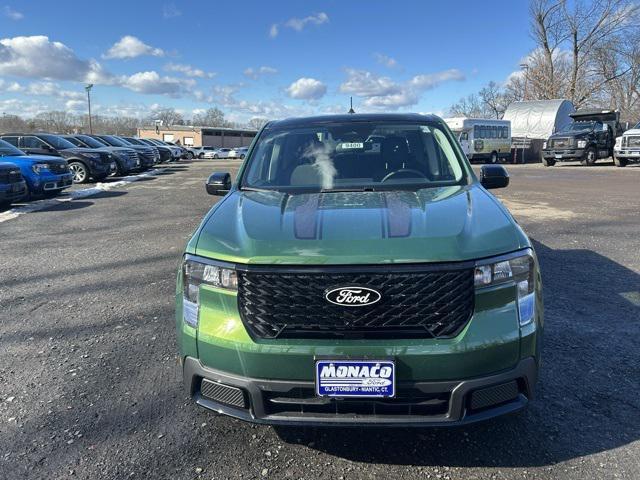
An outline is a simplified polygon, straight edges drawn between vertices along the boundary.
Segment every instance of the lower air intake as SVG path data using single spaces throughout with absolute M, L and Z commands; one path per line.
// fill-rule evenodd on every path
M 220 403 L 240 408 L 246 408 L 246 403 L 244 394 L 242 390 L 238 388 L 229 386 L 203 379 L 201 385 L 201 394 L 205 397 Z
M 519 394 L 518 382 L 514 379 L 513 381 L 506 383 L 474 391 L 471 395 L 470 408 L 473 410 L 478 410 L 494 406 L 511 401 L 517 398 Z

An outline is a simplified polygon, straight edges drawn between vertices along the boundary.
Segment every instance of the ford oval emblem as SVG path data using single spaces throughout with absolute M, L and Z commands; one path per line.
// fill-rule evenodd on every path
M 381 294 L 377 291 L 369 288 L 356 286 L 342 286 L 326 291 L 325 296 L 326 300 L 333 304 L 348 307 L 358 307 L 371 305 L 377 302 L 381 299 Z

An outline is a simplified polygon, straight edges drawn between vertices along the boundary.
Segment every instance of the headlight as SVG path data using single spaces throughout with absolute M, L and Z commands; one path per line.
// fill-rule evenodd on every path
M 617 139 L 616 137 L 615 146 L 617 148 L 621 148 L 622 142 L 622 137 L 618 137 Z
M 206 285 L 231 291 L 237 291 L 237 275 L 234 269 L 210 263 L 204 263 L 206 260 L 199 261 L 191 257 L 186 257 L 182 266 L 183 294 L 183 321 L 196 329 L 198 322 L 199 300 L 200 285 Z
M 491 259 L 476 263 L 474 278 L 475 288 L 480 289 L 502 284 L 515 284 L 517 291 L 517 300 L 520 326 L 523 326 L 533 321 L 535 305 L 535 269 L 533 253 L 531 249 L 527 249 L 516 256 L 503 260 L 496 261 Z
M 37 174 L 40 174 L 42 171 L 49 170 L 49 165 L 45 163 L 37 163 L 39 164 L 35 164 L 32 166 L 32 170 Z
M 543 142 L 543 146 L 542 147 L 543 149 L 547 149 L 547 142 L 545 142 L 547 141 Z
M 96 153 L 89 153 L 83 152 L 82 151 L 81 156 L 95 160 L 99 160 L 100 158 L 100 154 Z
M 581 148 L 586 148 L 587 144 L 587 141 L 585 140 L 578 140 L 577 143 L 577 147 L 583 149 Z

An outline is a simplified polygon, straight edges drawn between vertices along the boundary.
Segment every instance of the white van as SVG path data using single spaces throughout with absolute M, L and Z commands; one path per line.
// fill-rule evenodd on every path
M 507 120 L 475 119 L 470 118 L 450 118 L 444 120 L 458 138 L 464 152 L 470 160 L 482 160 L 488 163 L 497 163 L 500 159 L 509 160 L 511 156 L 511 122 Z

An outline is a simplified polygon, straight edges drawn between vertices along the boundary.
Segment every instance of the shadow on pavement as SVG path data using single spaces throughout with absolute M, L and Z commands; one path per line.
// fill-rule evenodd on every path
M 520 467 L 552 465 L 559 462 L 621 447 L 640 440 L 640 401 L 637 384 L 640 373 L 637 339 L 640 335 L 640 307 L 627 299 L 629 291 L 640 291 L 640 275 L 590 250 L 555 250 L 534 241 L 542 271 L 545 300 L 545 329 L 541 376 L 537 390 L 537 398 L 520 414 L 462 428 L 420 429 L 403 429 L 277 428 L 276 432 L 285 442 L 310 446 L 317 450 L 354 461 L 400 465 L 484 467 Z

